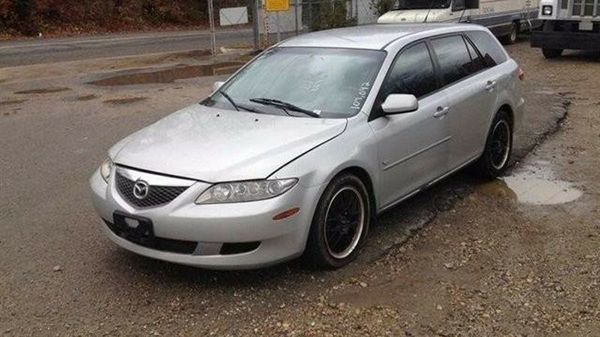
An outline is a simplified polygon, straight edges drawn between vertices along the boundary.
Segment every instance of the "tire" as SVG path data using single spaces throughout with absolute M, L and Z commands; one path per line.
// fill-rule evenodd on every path
M 504 36 L 501 38 L 501 42 L 506 45 L 511 45 L 516 43 L 518 39 L 518 37 L 519 27 L 517 23 L 513 23 L 511 26 L 511 29 L 509 34 Z
M 310 265 L 322 269 L 335 269 L 345 266 L 356 258 L 366 239 L 371 221 L 371 205 L 367 188 L 359 178 L 351 174 L 342 174 L 332 180 L 321 196 L 314 215 L 310 230 L 305 253 L 305 258 Z M 356 210 L 359 214 L 355 217 Z
M 504 173 L 509 165 L 513 146 L 513 127 L 507 111 L 500 110 L 496 115 L 493 121 L 488 134 L 483 154 L 474 165 L 475 172 L 482 177 L 486 179 L 494 179 Z
M 553 49 L 543 48 L 542 51 L 543 54 L 546 59 L 551 59 L 560 57 L 562 55 L 563 51 L 562 49 Z

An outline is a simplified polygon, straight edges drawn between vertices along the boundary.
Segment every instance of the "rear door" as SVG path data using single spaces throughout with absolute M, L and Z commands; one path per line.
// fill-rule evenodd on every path
M 395 59 L 381 88 L 371 114 L 375 117 L 370 123 L 378 143 L 378 153 L 380 161 L 380 174 L 379 199 L 383 208 L 390 205 L 441 175 L 447 168 L 449 131 L 446 120 L 435 117 L 447 109 L 448 105 L 444 94 L 439 91 L 439 83 L 428 45 L 424 42 L 418 42 L 402 50 Z M 418 111 L 393 115 L 382 115 L 381 106 L 389 94 L 413 94 L 418 98 L 419 106 Z
M 449 168 L 453 169 L 478 156 L 482 151 L 485 141 L 490 115 L 494 114 L 496 95 L 497 75 L 492 72 L 486 72 L 486 67 L 483 59 L 468 41 L 460 34 L 438 37 L 431 40 L 431 45 L 435 54 L 441 78 L 444 87 L 443 91 L 448 99 L 450 109 L 445 117 L 448 124 L 452 139 L 449 143 Z

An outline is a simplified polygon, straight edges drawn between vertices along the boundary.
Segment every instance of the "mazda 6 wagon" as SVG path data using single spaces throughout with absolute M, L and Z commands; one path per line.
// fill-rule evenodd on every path
M 108 157 L 90 179 L 94 206 L 102 219 L 101 229 L 113 242 L 127 250 L 152 258 L 200 267 L 228 269 L 257 268 L 302 256 L 311 264 L 325 268 L 339 268 L 356 258 L 377 215 L 466 166 L 482 176 L 493 178 L 503 173 L 510 160 L 514 133 L 522 121 L 524 101 L 520 88 L 524 73 L 487 29 L 474 25 L 448 24 L 419 24 L 415 25 L 372 25 L 315 32 L 289 39 L 261 53 L 223 83 L 216 83 L 212 94 L 201 102 L 172 114 L 123 139 L 110 149 Z

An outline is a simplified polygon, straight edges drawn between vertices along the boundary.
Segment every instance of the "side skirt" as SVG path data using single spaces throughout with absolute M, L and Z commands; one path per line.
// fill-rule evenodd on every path
M 378 210 L 377 215 L 379 215 L 384 212 L 392 208 L 400 203 L 429 188 L 451 175 L 471 164 L 480 158 L 481 154 L 480 154 L 468 160 L 464 163 L 457 167 L 449 171 L 441 176 L 422 186 L 412 191 L 396 200 L 389 203 L 385 205 Z

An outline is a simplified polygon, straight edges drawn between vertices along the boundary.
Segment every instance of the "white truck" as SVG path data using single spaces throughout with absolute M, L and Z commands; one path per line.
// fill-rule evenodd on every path
M 541 48 L 544 56 L 547 58 L 552 58 L 559 57 L 565 49 L 584 50 L 600 51 L 600 0 L 540 0 L 540 17 L 543 21 L 542 29 L 533 33 L 531 39 L 531 43 L 532 47 Z
M 398 0 L 395 5 L 395 9 L 384 14 L 378 19 L 378 23 L 410 23 L 437 22 L 466 22 L 483 25 L 488 28 L 506 44 L 516 43 L 518 32 L 531 31 L 542 24 L 538 19 L 538 0 L 417 0 Z

